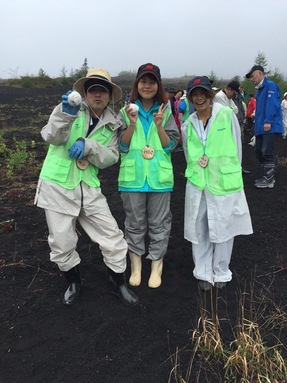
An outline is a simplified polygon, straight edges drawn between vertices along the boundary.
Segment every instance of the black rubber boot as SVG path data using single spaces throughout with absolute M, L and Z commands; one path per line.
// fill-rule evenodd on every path
M 73 268 L 63 273 L 65 277 L 69 283 L 69 286 L 64 295 L 63 302 L 66 305 L 71 305 L 75 303 L 75 302 L 78 298 L 80 294 L 82 283 L 80 275 L 79 267 L 78 265 Z
M 110 275 L 109 282 L 109 288 L 112 294 L 116 295 L 122 302 L 128 305 L 134 305 L 138 304 L 139 300 L 135 293 L 134 293 L 130 290 L 128 288 L 125 281 L 124 273 L 116 273 L 110 269 L 108 269 Z

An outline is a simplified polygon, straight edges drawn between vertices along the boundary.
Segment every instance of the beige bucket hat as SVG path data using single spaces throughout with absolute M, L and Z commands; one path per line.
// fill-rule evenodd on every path
M 109 72 L 103 69 L 97 68 L 92 69 L 88 70 L 86 77 L 81 78 L 77 80 L 74 84 L 73 89 L 79 92 L 84 99 L 85 95 L 85 83 L 88 81 L 95 79 L 95 85 L 97 82 L 98 79 L 100 83 L 105 82 L 111 86 L 112 88 L 112 94 L 114 101 L 115 102 L 119 101 L 122 97 L 122 92 L 121 88 L 114 83 L 113 83 L 110 75 Z

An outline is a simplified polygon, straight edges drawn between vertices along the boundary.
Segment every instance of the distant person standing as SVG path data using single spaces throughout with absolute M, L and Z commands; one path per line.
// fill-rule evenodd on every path
M 287 133 L 287 92 L 285 92 L 284 95 L 284 97 L 281 103 L 282 115 L 283 121 L 283 125 L 284 129 L 283 138 L 286 139 Z
M 241 86 L 240 85 L 239 92 L 241 96 L 243 102 L 244 101 L 245 101 L 246 92 L 244 88 Z
M 240 126 L 241 132 L 241 136 L 242 144 L 244 141 L 243 124 L 245 117 L 245 112 L 240 92 L 240 85 L 238 81 L 230 81 L 226 87 L 216 93 L 214 96 L 213 102 L 229 107 L 233 111 L 237 118 Z M 251 172 L 243 168 L 242 167 L 242 172 L 248 174 Z
M 181 124 L 182 125 L 195 110 L 194 107 L 187 97 L 185 97 L 181 102 L 178 109 L 179 116 Z
M 257 89 L 256 102 L 256 113 L 254 131 L 256 139 L 256 156 L 262 168 L 262 178 L 256 180 L 254 186 L 257 188 L 273 188 L 275 181 L 274 177 L 275 161 L 275 146 L 276 140 L 279 134 L 283 134 L 282 112 L 281 109 L 281 96 L 279 87 L 275 82 L 271 81 L 265 76 L 263 67 L 259 65 L 254 65 L 246 75 L 246 78 L 250 79 Z
M 174 88 L 172 87 L 168 87 L 166 88 L 165 89 L 165 93 L 168 101 L 168 106 L 171 110 L 173 115 L 174 115 L 174 110 L 175 94 L 176 92 Z
M 234 102 L 237 107 L 238 111 L 236 115 L 238 119 L 241 130 L 241 135 L 242 143 L 244 143 L 244 133 L 245 115 L 246 114 L 245 109 L 246 105 L 242 99 L 241 93 L 238 91 L 239 92 L 235 92 L 233 99 Z
M 234 112 L 236 115 L 238 112 L 238 108 L 234 102 L 233 99 L 239 91 L 240 85 L 238 81 L 231 81 L 226 87 L 215 94 L 213 102 L 216 103 L 216 102 L 224 106 L 227 106 L 231 108 Z
M 247 105 L 246 116 L 246 130 L 253 135 L 254 122 L 256 106 L 256 100 L 253 94 L 249 94 L 249 101 Z
M 175 98 L 174 105 L 174 113 L 173 115 L 177 126 L 179 131 L 180 137 L 178 144 L 178 146 L 176 149 L 176 151 L 181 151 L 183 150 L 182 145 L 181 126 L 180 117 L 178 112 L 181 101 L 181 97 L 183 96 L 184 92 L 184 91 L 180 89 L 180 90 L 177 91 L 174 97 Z
M 184 92 L 182 89 L 178 89 L 174 97 L 175 98 L 174 103 L 174 112 L 173 114 L 177 125 L 180 130 L 180 125 L 179 112 L 178 112 L 181 101 L 182 101 L 181 98 L 183 96 Z

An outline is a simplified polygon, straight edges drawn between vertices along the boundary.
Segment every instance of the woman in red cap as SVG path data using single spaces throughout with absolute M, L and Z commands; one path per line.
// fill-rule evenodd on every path
M 126 214 L 125 225 L 125 234 L 129 249 L 129 255 L 131 262 L 131 275 L 129 281 L 130 285 L 137 286 L 141 284 L 142 257 L 146 254 L 145 241 L 146 232 L 149 236 L 149 244 L 147 258 L 151 260 L 151 272 L 148 284 L 150 288 L 160 287 L 163 264 L 163 259 L 166 253 L 170 234 L 172 215 L 170 209 L 170 194 L 173 189 L 173 172 L 170 153 L 176 148 L 179 138 L 179 133 L 170 109 L 167 108 L 165 92 L 161 80 L 160 69 L 155 65 L 148 63 L 139 67 L 137 74 L 130 96 L 130 104 L 120 110 L 120 117 L 123 123 L 120 129 L 121 163 L 119 177 L 119 189 L 123 203 L 123 207 Z

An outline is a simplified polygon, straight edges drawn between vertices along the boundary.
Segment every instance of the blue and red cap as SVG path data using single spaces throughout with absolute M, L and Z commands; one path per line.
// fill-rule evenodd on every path
M 193 89 L 198 88 L 202 88 L 207 90 L 211 90 L 212 86 L 211 87 L 211 82 L 207 76 L 197 76 L 189 81 L 187 88 L 187 95 L 189 95 Z
M 161 80 L 161 76 L 159 67 L 151 63 L 147 63 L 140 66 L 137 73 L 136 78 L 139 78 L 146 74 L 152 74 L 157 80 L 159 83 Z

